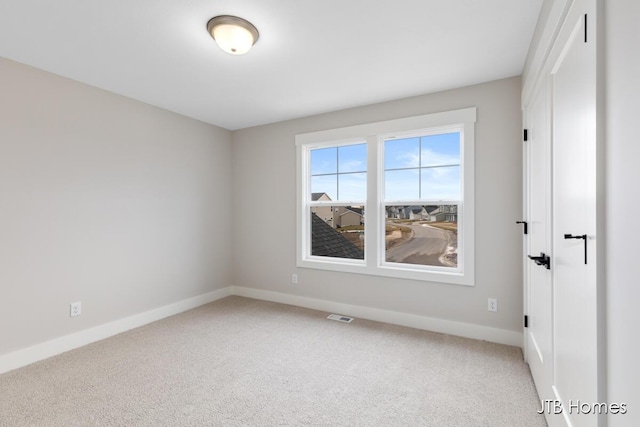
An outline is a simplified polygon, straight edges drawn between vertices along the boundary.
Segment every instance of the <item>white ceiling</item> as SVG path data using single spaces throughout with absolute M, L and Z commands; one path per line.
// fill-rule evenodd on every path
M 87 0 L 0 0 L 0 56 L 14 60 L 232 130 L 473 84 L 521 74 L 542 0 Z M 260 39 L 251 51 L 243 56 L 232 56 L 221 51 L 206 31 L 206 23 L 211 17 L 222 14 L 238 15 L 250 21 L 260 30 Z

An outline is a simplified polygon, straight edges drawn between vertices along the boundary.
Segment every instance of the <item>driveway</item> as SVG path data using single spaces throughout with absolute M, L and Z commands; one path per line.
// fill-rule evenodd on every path
M 391 262 L 405 263 L 438 266 L 449 266 L 441 262 L 440 257 L 446 253 L 447 249 L 455 240 L 452 232 L 444 230 L 425 224 L 402 224 L 412 229 L 413 233 L 413 237 L 404 242 L 397 245 L 386 252 L 386 261 Z

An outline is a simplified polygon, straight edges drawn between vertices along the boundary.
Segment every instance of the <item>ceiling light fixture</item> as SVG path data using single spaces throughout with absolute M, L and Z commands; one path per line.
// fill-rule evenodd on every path
M 249 22 L 241 18 L 228 15 L 222 15 L 212 18 L 207 24 L 207 30 L 222 50 L 233 55 L 242 55 L 249 51 L 259 38 L 259 33 L 255 26 Z

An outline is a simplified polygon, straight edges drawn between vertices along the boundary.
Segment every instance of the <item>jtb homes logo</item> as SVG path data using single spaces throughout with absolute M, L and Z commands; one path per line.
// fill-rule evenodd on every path
M 560 400 L 555 400 L 547 399 L 545 400 L 541 400 L 541 407 L 539 411 L 536 411 L 540 414 L 562 414 L 566 410 L 570 414 L 614 414 L 627 414 L 627 403 L 593 403 L 569 400 L 569 404 L 566 408 Z

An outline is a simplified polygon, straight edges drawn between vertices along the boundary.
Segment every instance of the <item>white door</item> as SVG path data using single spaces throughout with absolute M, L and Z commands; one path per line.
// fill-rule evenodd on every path
M 525 246 L 526 254 L 533 256 L 551 255 L 551 138 L 549 92 L 548 79 L 543 78 L 534 93 L 524 112 L 527 139 L 525 146 L 527 174 L 526 178 L 527 206 L 528 233 Z M 551 270 L 527 258 L 525 268 L 525 276 L 527 281 L 525 310 L 528 326 L 525 330 L 525 339 L 526 359 L 529 364 L 541 400 L 554 399 L 552 387 L 553 375 L 553 318 L 552 305 L 553 295 Z
M 540 398 L 555 400 L 546 406 L 545 416 L 550 426 L 596 426 L 603 418 L 593 414 L 594 404 L 599 402 L 598 351 L 596 217 L 596 71 L 595 0 L 574 0 L 559 33 L 542 76 L 524 110 L 525 127 L 529 130 L 526 151 L 526 213 L 530 228 L 525 247 L 528 255 L 539 256 L 542 251 L 552 258 L 549 270 L 528 260 L 525 272 L 525 312 L 528 316 L 528 327 L 525 331 L 525 352 Z
M 596 426 L 599 418 L 592 413 L 580 415 L 581 410 L 572 406 L 578 402 L 592 404 L 598 401 L 597 351 L 596 244 L 596 57 L 593 13 L 585 14 L 593 1 L 576 2 L 559 36 L 559 54 L 552 70 L 553 140 L 553 261 L 554 289 L 554 372 L 553 385 L 556 397 L 562 402 L 566 424 L 576 426 Z

